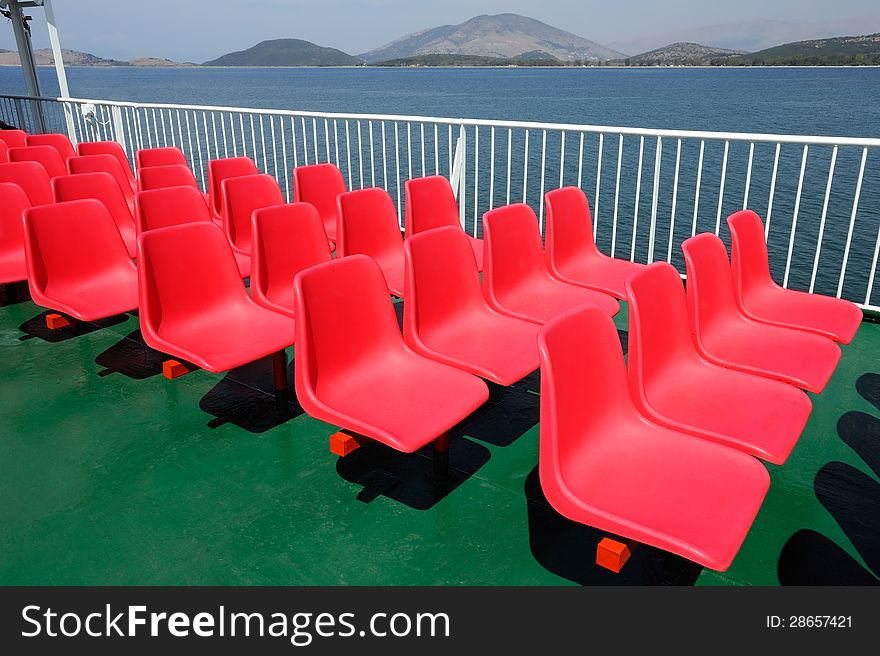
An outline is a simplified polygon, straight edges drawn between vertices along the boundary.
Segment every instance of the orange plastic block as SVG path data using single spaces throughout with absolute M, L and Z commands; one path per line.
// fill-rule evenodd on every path
M 351 453 L 361 447 L 367 439 L 340 431 L 330 436 L 330 451 L 339 456 L 343 457 Z
M 70 322 L 61 315 L 56 313 L 46 315 L 46 325 L 49 330 L 57 330 L 69 326 Z
M 618 574 L 630 556 L 630 550 L 626 544 L 606 537 L 601 540 L 597 547 L 596 560 L 597 564 Z
M 172 380 L 184 375 L 192 371 L 191 367 L 174 359 L 170 359 L 163 362 L 163 374 L 167 379 Z

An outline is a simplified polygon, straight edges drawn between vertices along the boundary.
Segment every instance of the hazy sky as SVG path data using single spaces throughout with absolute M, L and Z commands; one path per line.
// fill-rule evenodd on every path
M 217 0 L 53 0 L 63 47 L 123 60 L 141 56 L 156 56 L 198 63 L 230 51 L 244 49 L 264 39 L 287 37 L 301 38 L 356 54 L 375 48 L 406 33 L 445 24 L 458 23 L 478 14 L 512 12 L 530 16 L 602 44 L 685 28 L 758 19 L 809 22 L 878 15 L 878 0 L 739 0 L 727 2 L 700 0 L 620 0 L 614 3 L 607 0 L 335 0 L 264 0 L 257 2 Z M 42 9 L 32 9 L 35 47 L 48 46 Z M 11 26 L 0 17 L 0 48 L 15 49 Z

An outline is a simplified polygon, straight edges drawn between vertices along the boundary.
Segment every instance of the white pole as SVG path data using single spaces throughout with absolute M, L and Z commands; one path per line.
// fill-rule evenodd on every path
M 48 34 L 51 46 L 60 93 L 60 98 L 70 98 L 69 89 L 62 54 L 59 36 L 51 0 L 43 0 L 43 4 L 47 26 Z M 74 120 L 71 111 L 71 106 L 65 102 L 63 106 L 69 139 L 75 144 L 77 143 Z

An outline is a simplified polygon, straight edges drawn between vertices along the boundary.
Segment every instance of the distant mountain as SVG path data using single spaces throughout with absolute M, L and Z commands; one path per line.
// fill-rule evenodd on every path
M 716 47 L 754 52 L 782 44 L 806 40 L 826 38 L 844 34 L 866 34 L 880 31 L 880 13 L 871 16 L 848 17 L 817 22 L 807 22 L 772 20 L 752 20 L 720 23 L 691 27 L 683 27 L 672 30 L 619 39 L 608 43 L 609 47 L 625 53 L 640 53 L 661 47 L 666 44 L 678 42 L 696 42 Z
M 124 66 L 129 64 L 123 61 L 103 58 L 89 53 L 66 49 L 62 49 L 62 57 L 65 65 L 74 66 Z M 37 65 L 42 66 L 54 65 L 54 57 L 51 49 L 40 49 L 34 51 L 34 58 Z M 1 51 L 0 56 L 0 66 L 20 66 L 20 60 L 17 51 Z
M 678 42 L 634 56 L 626 58 L 625 63 L 629 65 L 642 66 L 673 65 L 694 66 L 705 65 L 738 55 L 745 54 L 744 51 L 712 47 L 690 42 Z
M 149 57 L 140 57 L 128 61 L 129 66 L 142 67 L 188 67 L 195 66 L 195 64 L 189 62 L 183 63 L 163 58 Z
M 403 67 L 435 67 L 476 66 L 562 66 L 566 63 L 544 53 L 531 52 L 512 58 L 491 57 L 474 55 L 448 54 L 432 54 L 388 60 L 372 64 L 372 66 Z
M 602 61 L 624 57 L 621 53 L 579 36 L 553 27 L 534 19 L 508 13 L 496 15 L 480 15 L 458 25 L 445 25 L 405 36 L 381 47 L 358 56 L 369 63 L 434 54 L 471 55 L 485 57 L 513 58 L 524 54 L 539 51 L 563 61 Z
M 787 66 L 810 65 L 880 65 L 880 33 L 870 35 L 838 37 L 790 43 L 727 59 L 721 63 L 728 65 L 778 65 Z
M 94 66 L 98 67 L 111 66 L 164 67 L 194 66 L 190 63 L 181 63 L 166 59 L 149 57 L 137 58 L 130 61 L 124 61 L 99 57 L 93 54 L 74 50 L 62 49 L 62 55 L 65 66 Z M 37 66 L 54 66 L 54 57 L 51 49 L 41 49 L 33 52 Z M 0 49 L 0 66 L 20 66 L 20 61 L 18 52 Z
M 205 62 L 205 66 L 277 66 L 281 67 L 296 66 L 332 66 L 361 65 L 362 61 L 337 49 L 319 46 L 313 43 L 298 39 L 275 39 L 261 42 L 246 50 L 229 53 L 211 61 Z

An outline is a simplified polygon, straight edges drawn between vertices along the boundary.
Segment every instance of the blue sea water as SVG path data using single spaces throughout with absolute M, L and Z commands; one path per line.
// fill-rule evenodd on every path
M 880 68 L 457 68 L 435 69 L 407 68 L 99 68 L 77 67 L 67 69 L 71 96 L 87 98 L 342 112 L 411 114 L 465 118 L 489 118 L 662 128 L 880 137 Z M 0 93 L 24 93 L 20 68 L 4 67 L 0 69 Z M 53 68 L 40 69 L 44 95 L 58 94 Z
M 880 138 L 880 68 L 313 68 L 68 68 L 71 96 L 83 98 L 354 113 L 402 114 L 459 118 L 486 118 L 654 128 Z M 755 149 L 749 206 L 765 217 L 772 196 L 773 227 L 768 241 L 774 273 L 781 280 L 791 242 L 795 255 L 790 261 L 792 286 L 805 289 L 810 286 L 832 152 L 830 147 L 810 147 L 801 192 L 798 188 L 802 146 L 783 146 L 775 192 L 769 193 L 775 146 L 758 143 Z M 672 198 L 675 140 L 664 140 L 659 181 L 657 244 L 653 257 L 664 260 L 670 235 L 676 245 L 696 231 L 716 230 L 727 240 L 723 217 L 742 207 L 750 144 L 730 142 L 724 194 L 719 194 L 723 142 L 706 141 L 704 174 L 699 205 L 695 204 L 699 140 L 685 140 L 681 154 L 680 193 L 673 213 Z M 599 231 L 597 241 L 606 253 L 611 247 L 610 214 L 622 218 L 614 245 L 618 256 L 646 259 L 656 141 L 645 139 L 641 192 L 635 195 L 640 140 L 628 138 L 622 151 L 623 177 L 619 199 L 614 186 L 618 139 L 611 133 L 602 156 L 601 192 L 596 195 L 598 146 L 594 136 L 585 143 L 583 188 L 588 191 Z M 835 294 L 845 249 L 861 154 L 859 148 L 840 149 L 830 195 L 816 290 Z M 880 222 L 880 151 L 869 152 L 843 293 L 854 300 L 864 300 Z M 480 144 L 482 166 L 479 191 L 465 198 L 467 229 L 480 233 L 480 214 L 489 207 L 488 187 L 494 187 L 496 200 L 505 193 L 504 177 L 488 180 L 488 139 L 485 133 Z M 555 136 L 547 148 L 546 176 L 551 185 L 577 183 L 578 170 L 571 151 L 562 168 L 560 146 Z M 0 94 L 25 92 L 19 68 L 0 68 Z M 528 162 L 529 201 L 539 212 L 540 155 Z M 58 94 L 53 68 L 40 69 L 44 95 Z M 351 184 L 364 184 L 363 170 L 343 170 Z M 523 157 L 515 158 L 511 174 L 523 182 Z M 683 270 L 679 247 L 672 251 L 673 262 Z M 521 135 L 513 138 L 514 151 L 522 154 Z M 500 152 L 507 152 L 504 132 L 498 134 Z M 880 285 L 875 285 L 872 302 L 880 305 Z M 790 242 L 791 228 L 797 215 L 795 238 Z M 392 178 L 389 190 L 400 191 Z M 473 165 L 473 150 L 468 154 L 469 168 Z

